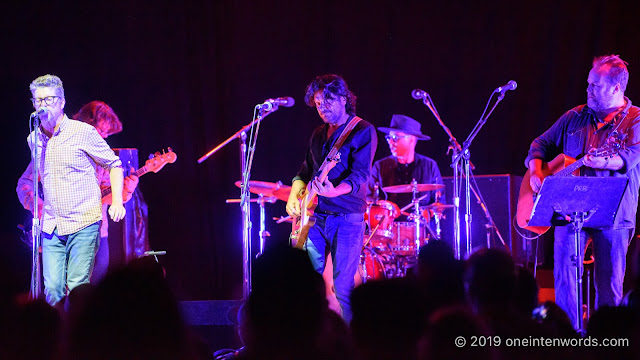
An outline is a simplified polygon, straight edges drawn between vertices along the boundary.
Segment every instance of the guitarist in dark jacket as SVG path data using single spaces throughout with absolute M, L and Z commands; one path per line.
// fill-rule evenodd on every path
M 311 137 L 304 161 L 299 172 L 293 180 L 292 188 L 286 209 L 291 216 L 299 216 L 301 211 L 298 195 L 306 189 L 317 193 L 318 204 L 314 212 L 315 224 L 309 228 L 308 239 L 304 245 L 315 269 L 320 273 L 324 272 L 326 254 L 330 253 L 332 257 L 335 292 L 341 308 L 343 318 L 348 322 L 351 318 L 349 295 L 354 286 L 354 276 L 357 270 L 364 236 L 367 184 L 377 144 L 375 129 L 370 123 L 360 119 L 339 149 L 340 161 L 328 172 L 328 176 L 322 182 L 318 177 L 321 165 L 334 145 L 349 123 L 355 116 L 356 97 L 348 88 L 347 84 L 340 76 L 329 74 L 316 77 L 306 88 L 305 101 L 308 106 L 316 108 L 324 124 L 316 128 Z
M 543 162 L 548 162 L 561 153 L 574 158 L 584 157 L 584 165 L 580 170 L 581 176 L 616 177 L 627 177 L 629 181 L 612 228 L 584 228 L 581 234 L 581 245 L 583 250 L 588 237 L 594 242 L 596 306 L 616 306 L 622 300 L 623 282 L 626 264 L 625 258 L 628 245 L 634 233 L 638 196 L 640 173 L 638 165 L 640 158 L 640 108 L 634 106 L 624 94 L 628 81 L 629 74 L 625 62 L 616 55 L 596 57 L 588 77 L 587 104 L 576 107 L 568 111 L 550 128 L 532 142 L 525 164 L 528 166 L 530 178 L 529 184 L 534 192 L 538 192 L 544 179 Z M 556 302 L 572 319 L 573 324 L 577 327 L 574 270 L 570 257 L 575 253 L 572 225 L 555 227 L 554 270 Z M 590 150 L 599 148 L 614 138 L 624 138 L 625 147 L 613 156 L 596 156 L 588 154 Z

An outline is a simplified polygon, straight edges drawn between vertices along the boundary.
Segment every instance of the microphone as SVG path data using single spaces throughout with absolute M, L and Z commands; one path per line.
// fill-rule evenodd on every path
M 48 110 L 44 107 L 43 107 L 38 110 L 31 113 L 31 118 L 38 117 L 41 115 L 45 114 Z
M 415 99 L 423 99 L 427 97 L 428 97 L 429 94 L 425 91 L 420 89 L 415 89 L 411 92 L 411 96 Z
M 270 111 L 278 108 L 278 106 L 290 107 L 294 105 L 295 104 L 295 100 L 291 97 L 280 97 L 273 99 L 273 98 L 265 100 L 265 102 L 261 104 L 258 105 L 262 111 Z
M 494 92 L 495 93 L 499 93 L 502 95 L 507 91 L 511 90 L 515 90 L 517 87 L 517 83 L 513 80 L 511 80 L 506 84 L 497 88 Z

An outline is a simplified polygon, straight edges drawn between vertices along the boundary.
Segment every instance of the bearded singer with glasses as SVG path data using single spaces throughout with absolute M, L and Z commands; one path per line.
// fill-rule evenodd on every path
M 96 176 L 96 170 L 98 166 L 109 170 L 112 193 L 112 203 L 108 212 L 113 221 L 119 221 L 124 218 L 126 212 L 123 206 L 123 172 L 121 162 L 95 128 L 88 124 L 68 118 L 63 111 L 66 102 L 61 79 L 53 74 L 37 77 L 30 85 L 34 109 L 44 111 L 40 117 L 41 125 L 28 136 L 27 141 L 32 150 L 37 144 L 37 158 L 44 198 L 43 207 L 38 209 L 38 215 L 42 217 L 42 263 L 46 301 L 54 306 L 70 291 L 79 285 L 89 282 L 95 259 L 102 216 L 101 193 Z M 17 193 L 20 201 L 26 209 L 33 211 L 33 182 L 32 173 L 33 163 L 30 163 L 18 182 Z

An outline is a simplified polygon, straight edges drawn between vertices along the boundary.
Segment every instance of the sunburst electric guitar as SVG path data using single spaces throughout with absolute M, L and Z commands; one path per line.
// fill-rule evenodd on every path
M 302 249 L 308 237 L 309 230 L 315 223 L 315 218 L 313 215 L 313 211 L 317 204 L 317 193 L 312 189 L 311 182 L 309 182 L 306 187 L 298 195 L 298 199 L 300 203 L 300 217 L 293 217 L 291 237 L 292 245 L 296 248 Z M 340 160 L 340 154 L 338 151 L 335 156 L 327 158 L 326 160 L 319 170 L 320 170 L 319 181 L 322 182 L 327 178 L 329 172 Z
M 169 147 L 168 152 L 160 154 L 161 153 L 155 153 L 154 157 L 153 157 L 146 161 L 144 166 L 135 171 L 132 175 L 138 176 L 139 177 L 150 172 L 156 173 L 162 169 L 166 164 L 175 162 L 178 156 Z M 110 187 L 106 187 L 101 191 L 102 199 L 102 203 L 110 202 L 110 196 L 112 191 Z
M 528 170 L 524 176 L 521 184 L 518 201 L 516 216 L 518 226 L 538 234 L 542 234 L 548 231 L 551 227 L 540 227 L 528 226 L 537 194 L 530 186 L 530 174 Z M 564 154 L 560 154 L 550 162 L 542 164 L 542 171 L 545 177 L 550 176 L 564 177 L 574 175 L 579 175 L 579 170 L 584 164 L 584 157 L 577 160 Z M 625 133 L 624 134 L 610 137 L 604 146 L 589 152 L 589 155 L 601 157 L 610 157 L 618 153 L 624 146 L 623 140 L 627 137 Z

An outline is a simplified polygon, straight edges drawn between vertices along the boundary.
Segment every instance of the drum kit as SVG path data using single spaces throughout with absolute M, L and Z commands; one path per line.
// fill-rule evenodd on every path
M 438 197 L 435 202 L 426 206 L 420 206 L 420 201 L 428 195 L 418 197 L 419 192 L 441 190 L 445 186 L 441 184 L 419 184 L 414 180 L 409 184 L 389 186 L 381 188 L 387 193 L 412 193 L 412 201 L 403 208 L 388 200 L 374 200 L 368 203 L 367 211 L 365 217 L 368 227 L 365 236 L 361 258 L 360 276 L 362 281 L 401 277 L 406 276 L 408 270 L 416 263 L 420 247 L 424 245 L 431 240 L 440 239 L 440 222 L 444 217 L 444 211 L 454 206 L 440 203 Z M 436 230 L 432 229 L 429 223 L 432 218 L 434 219 Z M 407 221 L 395 221 L 402 215 L 406 215 Z M 404 212 L 412 207 L 413 212 Z
M 388 200 L 376 200 L 368 201 L 365 215 L 366 229 L 363 242 L 359 272 L 356 276 L 358 282 L 365 282 L 372 279 L 376 280 L 406 276 L 408 270 L 416 263 L 420 247 L 434 239 L 440 239 L 440 223 L 444 216 L 444 212 L 454 206 L 440 203 L 438 197 L 435 202 L 426 206 L 419 206 L 420 201 L 428 195 L 417 197 L 420 192 L 440 190 L 445 186 L 441 184 L 418 184 L 415 180 L 408 184 L 389 186 L 381 188 L 387 193 L 412 193 L 412 201 L 403 208 Z M 259 203 L 260 209 L 260 253 L 262 253 L 266 239 L 269 235 L 265 228 L 265 202 L 273 203 L 277 200 L 288 201 L 291 186 L 284 185 L 280 182 L 249 181 L 249 191 L 259 197 L 250 201 Z M 290 217 L 273 218 L 279 223 L 290 221 Z M 395 221 L 402 215 L 406 215 L 407 221 Z M 432 218 L 435 224 L 435 230 L 432 229 L 429 223 Z M 229 204 L 240 200 L 227 200 Z M 240 188 L 239 181 L 234 184 Z M 411 212 L 406 211 L 412 208 Z

